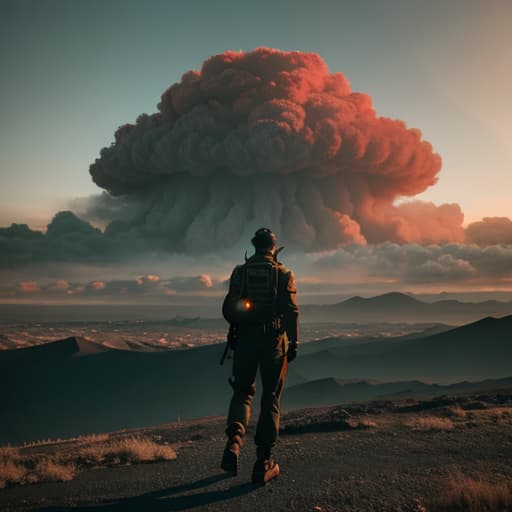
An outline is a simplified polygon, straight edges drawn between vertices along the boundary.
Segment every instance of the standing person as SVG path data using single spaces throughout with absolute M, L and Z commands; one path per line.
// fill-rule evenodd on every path
M 251 241 L 256 251 L 244 264 L 235 267 L 230 278 L 229 290 L 223 304 L 223 315 L 230 325 L 229 339 L 231 347 L 234 351 L 232 384 L 233 394 L 229 408 L 226 432 L 228 438 L 220 466 L 226 471 L 238 474 L 240 452 L 250 418 L 252 401 L 256 390 L 255 381 L 258 367 L 260 371 L 262 386 L 261 409 L 257 425 L 255 439 L 257 459 L 253 468 L 252 479 L 254 483 L 264 484 L 279 474 L 279 467 L 272 457 L 272 450 L 278 438 L 280 415 L 280 400 L 285 381 L 288 365 L 297 355 L 299 327 L 299 312 L 296 296 L 296 284 L 293 272 L 277 261 L 277 238 L 270 229 L 262 228 L 257 231 Z

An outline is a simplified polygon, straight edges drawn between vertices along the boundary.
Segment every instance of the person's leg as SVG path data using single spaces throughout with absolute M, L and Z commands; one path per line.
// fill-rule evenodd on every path
M 256 432 L 255 441 L 257 448 L 257 460 L 253 473 L 253 480 L 264 483 L 278 474 L 279 468 L 273 461 L 271 455 L 272 449 L 276 443 L 278 438 L 280 419 L 280 400 L 285 381 L 288 365 L 286 357 L 286 339 L 283 335 L 276 340 L 264 340 L 268 343 L 263 346 L 260 361 L 260 370 L 262 382 L 262 388 L 261 409 Z
M 252 401 L 256 388 L 254 383 L 258 366 L 257 346 L 254 339 L 247 337 L 241 337 L 234 352 L 233 369 L 233 393 L 228 412 L 226 434 L 228 438 L 224 451 L 221 464 L 222 469 L 238 474 L 240 451 L 250 418 Z
M 250 418 L 252 401 L 256 391 L 255 380 L 259 361 L 258 360 L 257 340 L 249 337 L 243 337 L 239 341 L 233 357 L 233 395 L 230 403 L 227 422 L 227 426 L 237 423 L 241 426 L 244 434 L 245 434 Z

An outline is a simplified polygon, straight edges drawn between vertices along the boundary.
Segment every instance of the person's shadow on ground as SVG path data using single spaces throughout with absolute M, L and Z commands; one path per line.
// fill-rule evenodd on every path
M 248 483 L 238 484 L 225 489 L 206 491 L 180 496 L 174 495 L 203 488 L 231 477 L 229 474 L 223 473 L 195 481 L 190 483 L 150 492 L 137 496 L 95 505 L 72 507 L 49 507 L 38 509 L 42 512 L 76 512 L 97 511 L 101 512 L 142 511 L 146 510 L 159 512 L 185 510 L 226 500 L 247 494 L 258 488 L 256 484 Z

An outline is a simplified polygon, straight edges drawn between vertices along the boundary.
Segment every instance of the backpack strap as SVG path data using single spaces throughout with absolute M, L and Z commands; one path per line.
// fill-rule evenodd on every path
M 245 261 L 245 262 L 241 267 L 240 291 L 239 296 L 241 298 L 246 297 L 248 292 L 247 275 L 247 257 Z

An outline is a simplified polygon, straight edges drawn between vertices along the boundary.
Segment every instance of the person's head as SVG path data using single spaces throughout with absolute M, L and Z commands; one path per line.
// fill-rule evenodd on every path
M 272 252 L 276 249 L 277 245 L 277 240 L 276 236 L 270 229 L 266 228 L 261 228 L 256 231 L 254 236 L 251 240 L 256 252 Z

